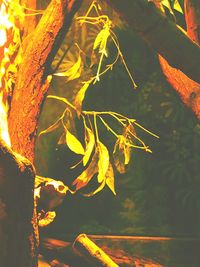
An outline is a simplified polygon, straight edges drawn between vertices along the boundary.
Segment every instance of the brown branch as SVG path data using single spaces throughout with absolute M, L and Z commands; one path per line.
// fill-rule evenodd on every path
M 37 26 L 28 43 L 28 45 L 23 56 L 23 60 L 18 71 L 17 79 L 11 104 L 11 108 L 9 116 L 9 130 L 12 144 L 12 148 L 20 154 L 26 156 L 29 160 L 33 161 L 34 155 L 34 147 L 37 125 L 42 103 L 48 89 L 49 81 L 47 77 L 51 62 L 64 35 L 68 30 L 75 13 L 81 5 L 82 0 L 52 0 Z
M 163 57 L 159 56 L 159 59 L 162 70 L 167 79 L 167 80 L 173 88 L 180 96 L 184 104 L 191 109 L 198 119 L 200 119 L 200 84 L 199 84 L 188 78 L 185 74 L 180 71 L 176 69 L 171 67 L 168 63 Z
M 171 21 L 162 14 L 159 10 L 151 1 L 141 0 L 104 0 L 121 14 L 121 15 L 138 34 L 141 38 L 145 40 L 152 48 L 166 59 L 171 66 L 180 70 L 193 80 L 199 83 L 200 81 L 200 47 L 190 40 L 185 33 L 176 26 L 176 24 Z
M 190 38 L 195 42 L 199 44 L 200 44 L 200 1 L 198 0 L 185 0 L 185 16 L 187 27 L 187 33 Z
M 163 57 L 159 56 L 159 60 L 164 74 L 171 85 L 176 91 L 180 96 L 184 104 L 190 108 L 194 112 L 198 119 L 200 119 L 200 84 L 188 78 L 185 74 L 180 71 L 176 69 L 171 67 L 168 63 Z M 199 44 L 200 40 L 200 1 L 192 0 L 185 0 L 185 15 L 187 27 L 188 35 L 192 40 Z

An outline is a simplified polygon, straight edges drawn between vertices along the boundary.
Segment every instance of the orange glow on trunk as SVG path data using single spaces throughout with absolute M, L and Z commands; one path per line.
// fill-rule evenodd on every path
M 9 15 L 7 12 L 7 5 L 9 4 L 10 0 L 9 1 L 7 0 L 8 1 L 3 1 L 3 2 L 0 7 L 0 136 L 6 143 L 10 148 L 11 144 L 8 129 L 8 123 L 7 119 L 8 107 L 6 97 L 4 96 L 3 79 L 4 76 L 6 71 L 5 66 L 10 61 L 8 55 L 8 48 L 5 47 L 7 43 L 8 39 L 8 30 L 12 28 L 14 26 L 12 22 L 9 19 Z

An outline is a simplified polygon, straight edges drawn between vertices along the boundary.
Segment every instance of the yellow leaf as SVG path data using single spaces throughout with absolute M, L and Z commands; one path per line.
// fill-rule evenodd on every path
M 171 14 L 174 14 L 170 4 L 169 0 L 162 0 L 161 2 L 163 6 L 164 6 L 169 10 Z
M 55 77 L 56 76 L 68 77 L 68 80 L 72 80 L 80 77 L 81 69 L 81 59 L 80 52 L 78 58 L 78 59 L 76 63 L 70 68 L 66 71 L 64 72 L 54 73 Z
M 98 152 L 96 151 L 88 167 L 77 177 L 73 183 L 76 187 L 76 190 L 78 190 L 87 185 L 89 182 L 97 172 L 98 170 L 97 166 L 98 156 Z
M 93 50 L 97 49 L 99 46 L 99 53 L 104 53 L 107 57 L 106 47 L 108 38 L 110 35 L 110 29 L 108 25 L 106 24 L 104 27 L 99 33 L 96 38 L 94 43 Z
M 183 14 L 183 11 L 181 6 L 178 0 L 175 0 L 173 6 L 174 10 L 175 10 Z
M 104 188 L 105 184 L 105 179 L 96 190 L 90 193 L 86 194 L 84 194 L 84 196 L 89 197 L 93 196 L 99 192 Z
M 83 165 L 86 166 L 88 162 L 92 152 L 94 148 L 95 142 L 95 137 L 93 132 L 88 127 L 84 128 L 86 129 L 86 136 L 85 140 L 86 144 L 85 154 L 83 158 Z
M 114 183 L 114 173 L 113 168 L 110 162 L 108 169 L 106 173 L 106 183 L 109 188 L 110 188 L 114 195 L 116 195 Z
M 67 145 L 74 153 L 84 155 L 85 151 L 84 153 L 84 149 L 82 145 L 78 139 L 72 134 L 68 131 L 70 130 L 66 130 L 66 143 Z
M 121 173 L 121 174 L 126 172 L 126 165 L 128 164 L 124 164 L 129 162 L 128 153 L 125 148 L 125 144 L 126 138 L 122 135 L 120 135 L 115 144 L 113 153 L 113 157 L 115 166 L 119 173 Z
M 79 91 L 77 95 L 76 96 L 74 104 L 77 110 L 78 115 L 80 116 L 80 114 L 82 110 L 82 103 L 84 99 L 85 95 L 86 92 L 90 84 L 90 80 L 89 82 L 85 82 L 81 89 Z
M 104 37 L 105 32 L 105 28 L 101 30 L 98 34 L 94 42 L 93 49 L 94 50 L 96 50 L 100 45 Z
M 99 155 L 98 168 L 98 182 L 101 183 L 104 179 L 105 181 L 105 177 L 109 164 L 109 154 L 108 150 L 104 144 L 99 141 L 98 140 L 97 147 Z
M 49 133 L 57 129 L 59 126 L 61 122 L 61 118 L 59 118 L 56 122 L 51 125 L 46 129 L 40 132 L 39 135 L 40 136 L 43 134 Z

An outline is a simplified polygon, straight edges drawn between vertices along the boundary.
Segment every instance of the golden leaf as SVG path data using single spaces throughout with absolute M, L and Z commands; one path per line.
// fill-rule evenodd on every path
M 125 161 L 127 164 L 128 160 L 128 153 L 124 153 L 124 149 L 125 145 L 124 143 L 126 140 L 124 136 L 122 135 L 120 135 L 115 144 L 113 153 L 113 157 L 115 166 L 119 173 L 121 173 L 121 174 L 126 172 L 126 166 Z M 127 158 L 125 160 L 125 154 Z
M 74 153 L 84 155 L 85 151 L 84 153 L 84 149 L 81 143 L 74 135 L 69 132 L 70 131 L 66 129 L 66 143 L 67 145 Z
M 104 27 L 99 33 L 96 38 L 94 43 L 93 50 L 96 50 L 99 46 L 99 53 L 102 53 L 106 55 L 107 56 L 106 48 L 107 42 L 107 40 L 110 35 L 110 30 L 108 25 L 105 25 Z
M 85 95 L 86 92 L 90 84 L 90 80 L 89 82 L 85 82 L 84 84 L 77 94 L 75 100 L 74 104 L 76 108 L 78 115 L 79 116 L 80 116 L 82 109 L 82 103 L 84 99 Z
M 81 59 L 80 52 L 78 58 L 78 59 L 74 65 L 73 63 L 73 66 L 66 71 L 64 72 L 54 73 L 55 76 L 68 77 L 68 81 L 73 80 L 80 77 L 81 71 L 81 61 L 82 63 Z
M 183 14 L 183 11 L 181 6 L 178 0 L 175 0 L 173 6 L 174 10 L 175 10 Z
M 83 165 L 86 166 L 88 162 L 92 152 L 94 148 L 95 142 L 95 138 L 94 134 L 91 129 L 90 129 L 87 127 L 85 127 L 86 131 L 86 136 L 85 140 L 86 144 L 85 154 L 83 158 Z
M 97 143 L 97 149 L 99 154 L 98 169 L 98 182 L 101 183 L 104 179 L 105 181 L 105 177 L 109 164 L 109 154 L 108 150 L 104 144 L 99 141 Z
M 105 186 L 105 179 L 96 190 L 92 192 L 87 194 L 83 194 L 84 196 L 89 197 L 93 196 L 102 190 Z
M 114 183 L 114 173 L 113 168 L 110 162 L 108 169 L 106 173 L 106 183 L 107 185 L 113 193 L 115 195 L 116 195 Z
M 40 132 L 39 135 L 40 137 L 42 134 L 46 134 L 51 132 L 55 130 L 59 127 L 61 122 L 61 118 L 59 118 L 56 122 L 51 125 L 46 129 Z
M 98 171 L 97 164 L 98 158 L 98 154 L 97 149 L 88 167 L 74 180 L 73 185 L 77 186 L 76 187 L 76 190 L 78 190 L 87 185 L 89 182 L 97 172 Z

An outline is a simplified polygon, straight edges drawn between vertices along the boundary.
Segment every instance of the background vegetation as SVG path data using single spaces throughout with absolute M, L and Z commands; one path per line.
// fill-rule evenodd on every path
M 200 235 L 199 227 L 200 221 L 200 200 L 199 196 L 200 186 L 199 171 L 200 153 L 200 125 L 194 116 L 181 102 L 176 94 L 167 83 L 160 70 L 160 66 L 154 53 L 125 25 L 121 22 L 115 21 L 118 26 L 115 31 L 119 39 L 121 49 L 128 65 L 135 78 L 138 88 L 134 90 L 123 66 L 119 63 L 87 92 L 84 104 L 84 108 L 88 110 L 110 110 L 119 112 L 129 117 L 134 118 L 147 128 L 160 136 L 159 141 L 143 132 L 139 133 L 153 151 L 153 155 L 137 150 L 133 150 L 131 164 L 125 174 L 116 174 L 115 182 L 117 195 L 115 197 L 110 190 L 106 188 L 93 197 L 87 198 L 78 193 L 74 195 L 68 195 L 63 204 L 58 208 L 56 221 L 43 231 L 56 235 L 82 232 L 91 233 L 145 235 Z M 39 175 L 54 177 L 61 180 L 70 187 L 72 182 L 81 171 L 81 165 L 74 169 L 69 168 L 79 160 L 78 156 L 74 154 L 63 144 L 57 144 L 60 134 L 60 128 L 54 132 L 40 137 L 37 143 L 36 165 Z M 63 111 L 63 105 L 50 98 L 44 106 L 39 127 L 43 129 L 53 122 Z M 74 98 L 69 93 L 68 89 L 73 87 L 75 92 L 78 85 L 78 79 L 66 82 L 66 78 L 54 77 L 50 93 L 68 98 Z M 69 41 L 74 34 L 74 42 L 81 43 L 84 51 L 90 43 L 88 32 L 80 34 L 80 29 L 76 29 L 77 25 L 73 25 L 63 45 L 65 48 L 70 46 Z M 108 147 L 114 143 L 112 136 L 102 128 L 103 138 Z M 67 56 L 76 59 L 76 55 L 73 49 Z M 110 54 L 115 52 L 111 45 Z

